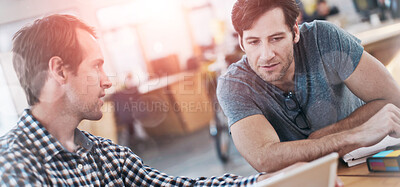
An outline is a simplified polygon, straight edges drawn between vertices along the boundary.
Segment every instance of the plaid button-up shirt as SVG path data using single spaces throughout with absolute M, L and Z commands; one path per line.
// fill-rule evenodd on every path
M 16 127 L 4 136 L 0 138 L 0 186 L 246 186 L 254 183 L 259 174 L 246 178 L 229 174 L 219 177 L 212 177 L 208 178 L 202 177 L 196 179 L 192 179 L 187 177 L 177 177 L 169 176 L 154 169 L 148 166 L 144 165 L 143 161 L 128 148 L 114 144 L 109 140 L 99 137 L 90 134 L 76 129 L 75 134 L 75 142 L 78 146 L 77 152 L 69 152 L 31 115 L 28 108 L 23 113 Z

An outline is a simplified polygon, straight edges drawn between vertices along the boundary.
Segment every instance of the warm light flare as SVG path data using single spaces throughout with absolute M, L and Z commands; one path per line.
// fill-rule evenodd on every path
M 181 1 L 177 0 L 138 0 L 127 4 L 120 5 L 104 8 L 98 11 L 98 15 L 100 22 L 102 26 L 107 28 L 116 27 L 129 24 L 140 24 L 152 22 L 156 21 L 171 22 L 178 16 L 180 11 L 181 5 Z

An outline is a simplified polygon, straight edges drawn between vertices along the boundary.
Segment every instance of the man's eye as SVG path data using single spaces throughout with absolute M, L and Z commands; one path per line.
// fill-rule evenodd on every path
M 273 40 L 271 41 L 279 41 L 283 39 L 283 37 L 276 37 L 271 39 Z
M 255 45 L 259 44 L 259 41 L 257 40 L 252 40 L 254 41 L 249 41 L 247 42 L 251 45 Z

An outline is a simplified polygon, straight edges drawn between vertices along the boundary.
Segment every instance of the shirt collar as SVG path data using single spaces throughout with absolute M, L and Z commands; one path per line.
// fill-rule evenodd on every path
M 30 109 L 25 109 L 22 114 L 18 122 L 18 126 L 24 131 L 32 142 L 31 144 L 26 146 L 33 146 L 37 150 L 39 155 L 43 156 L 43 157 L 46 162 L 50 161 L 53 157 L 61 152 L 68 152 L 55 137 L 50 134 L 46 129 L 31 113 Z M 92 149 L 94 143 L 86 137 L 79 129 L 75 129 L 74 142 L 81 147 L 88 151 Z
M 74 141 L 75 143 L 76 144 L 88 151 L 92 149 L 93 145 L 93 142 L 84 134 L 78 129 L 75 129 Z

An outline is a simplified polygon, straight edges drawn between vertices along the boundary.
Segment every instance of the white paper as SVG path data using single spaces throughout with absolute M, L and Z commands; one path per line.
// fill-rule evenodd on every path
M 385 137 L 385 138 L 378 143 L 372 146 L 368 147 L 362 147 L 358 149 L 354 150 L 343 156 L 343 160 L 347 163 L 350 162 L 358 164 L 360 164 L 359 161 L 362 163 L 366 161 L 366 157 L 370 156 L 386 149 L 386 147 L 395 145 L 400 144 L 400 138 L 395 138 L 388 136 Z M 354 161 L 358 159 L 362 159 L 361 160 L 354 162 Z M 350 164 L 348 164 L 349 166 L 350 168 Z
M 358 158 L 360 159 L 350 160 L 346 162 L 348 166 L 349 167 L 350 167 L 361 164 L 366 162 L 366 161 L 369 156 L 365 156 L 367 157 Z

